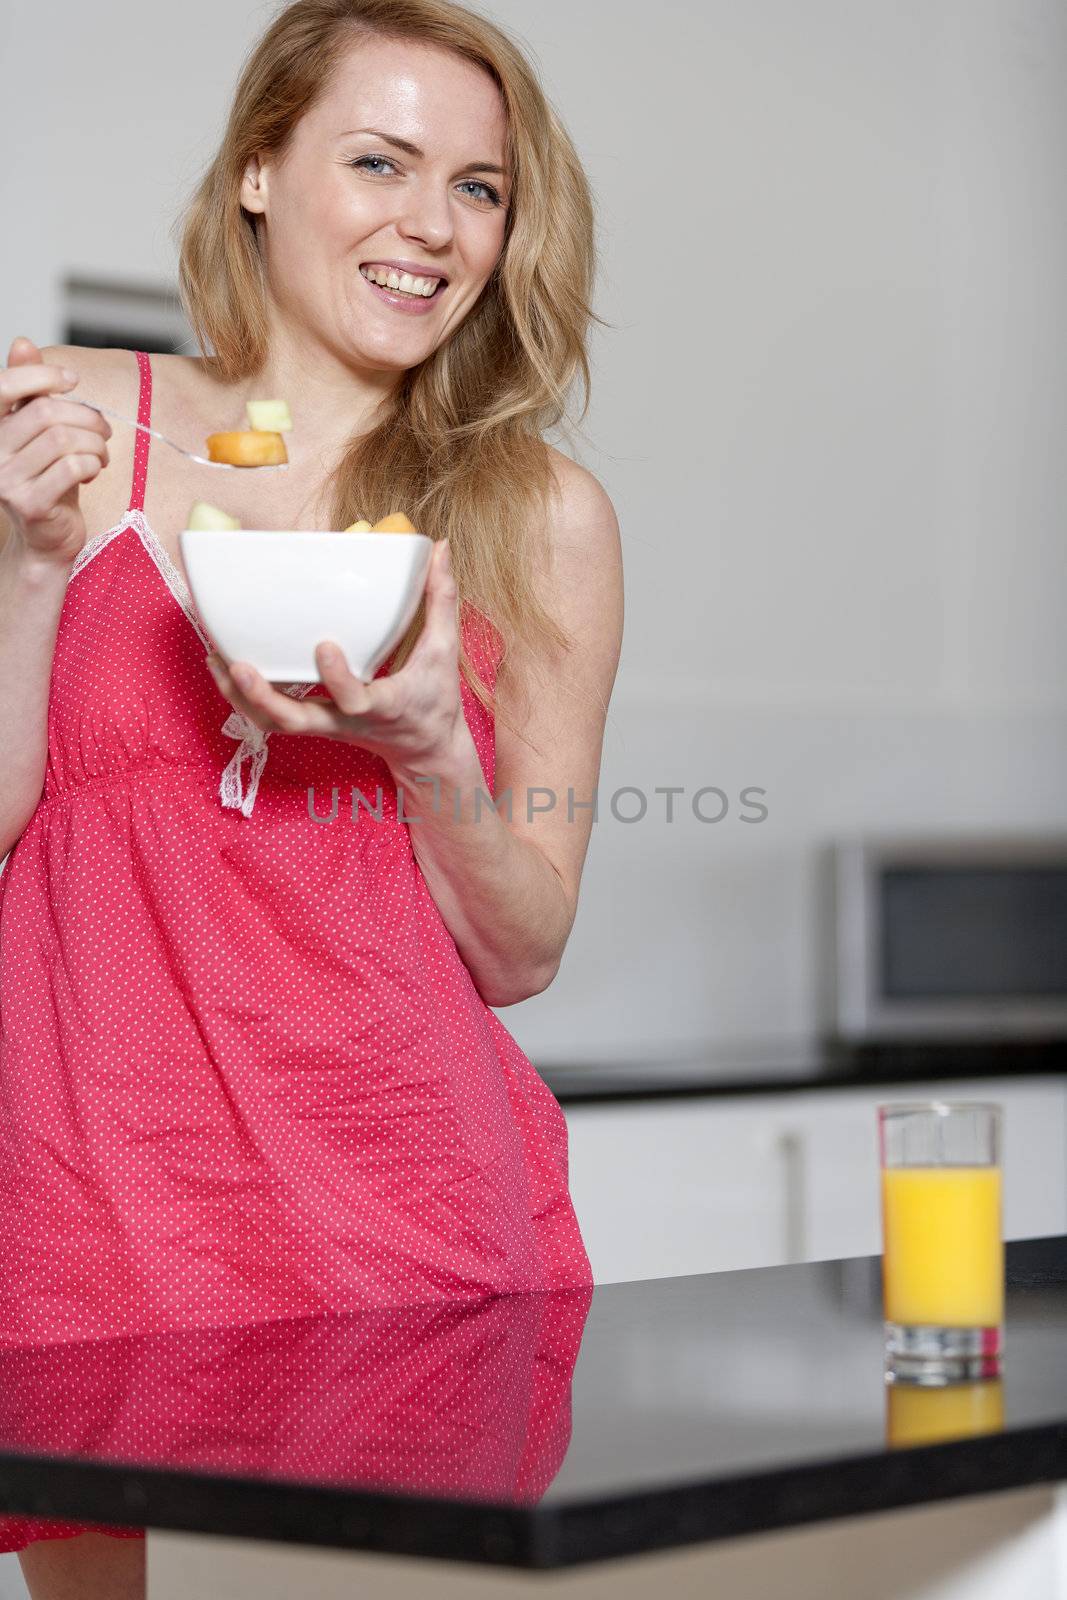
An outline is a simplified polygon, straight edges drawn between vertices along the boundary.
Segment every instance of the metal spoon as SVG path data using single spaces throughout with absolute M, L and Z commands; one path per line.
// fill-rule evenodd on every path
M 253 468 L 246 466 L 236 466 L 231 463 L 212 461 L 185 449 L 157 430 L 99 405 L 79 399 L 78 403 L 86 405 L 111 418 L 132 426 L 153 436 L 193 461 L 206 466 L 246 472 L 250 470 L 286 470 L 290 462 L 261 464 Z

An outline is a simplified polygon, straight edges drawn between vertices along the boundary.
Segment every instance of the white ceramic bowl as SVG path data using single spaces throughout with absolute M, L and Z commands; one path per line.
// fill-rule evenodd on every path
M 398 533 L 255 530 L 184 530 L 179 533 L 180 550 L 194 602 L 208 634 L 228 661 L 246 660 L 272 682 L 320 682 L 314 651 L 319 641 L 332 640 L 342 648 L 351 672 L 368 682 L 403 636 L 416 611 L 425 586 L 434 541 L 420 533 Z

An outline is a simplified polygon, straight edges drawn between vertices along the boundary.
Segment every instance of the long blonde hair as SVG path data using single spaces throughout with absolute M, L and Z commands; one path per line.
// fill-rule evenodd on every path
M 254 219 L 241 207 L 240 190 L 247 163 L 259 151 L 283 155 L 299 120 L 323 91 L 348 48 L 368 36 L 408 39 L 445 48 L 488 71 L 501 93 L 506 113 L 505 158 L 512 188 L 502 255 L 478 302 L 451 337 L 420 365 L 407 371 L 371 431 L 352 437 L 332 480 L 332 526 L 341 529 L 360 517 L 375 521 L 399 507 L 433 540 L 448 538 L 463 613 L 488 623 L 484 638 L 504 653 L 519 639 L 536 659 L 570 648 L 572 640 L 538 597 L 537 571 L 545 551 L 553 473 L 543 432 L 561 423 L 566 429 L 570 385 L 580 372 L 585 390 L 579 423 L 589 407 L 590 372 L 586 343 L 590 321 L 602 322 L 590 305 L 595 272 L 594 213 L 591 189 L 574 146 L 518 45 L 496 24 L 451 0 L 297 0 L 277 16 L 245 60 L 221 144 L 176 225 L 181 303 L 216 378 L 231 385 L 255 374 L 268 357 L 265 291 Z M 477 698 L 495 714 L 495 702 L 471 663 L 461 636 L 460 670 Z M 421 631 L 426 608 L 422 604 L 391 660 L 394 671 L 405 662 Z

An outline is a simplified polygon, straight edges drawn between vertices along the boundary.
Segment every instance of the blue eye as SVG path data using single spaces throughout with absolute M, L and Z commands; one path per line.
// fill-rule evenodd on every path
M 348 164 L 358 168 L 365 162 L 377 161 L 378 162 L 383 162 L 387 165 L 393 165 L 387 159 L 379 156 L 366 156 L 352 161 Z
M 383 175 L 377 171 L 370 172 L 370 168 L 364 168 L 364 163 L 376 162 L 391 167 L 396 166 L 390 159 L 377 155 L 368 155 L 363 157 L 354 159 L 348 163 L 351 167 L 367 170 L 373 176 Z M 488 203 L 493 206 L 498 206 L 502 204 L 501 198 L 498 192 L 491 186 L 479 180 L 464 180 L 469 187 L 483 190 Z
M 479 180 L 465 180 L 465 182 L 476 188 L 484 190 L 489 198 L 491 204 L 497 206 L 501 204 L 501 198 L 497 191 L 487 184 Z

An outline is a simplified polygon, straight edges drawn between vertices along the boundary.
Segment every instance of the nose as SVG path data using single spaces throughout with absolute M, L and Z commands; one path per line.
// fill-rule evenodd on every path
M 420 183 L 415 183 L 404 193 L 404 203 L 396 225 L 403 237 L 423 244 L 429 249 L 438 250 L 448 245 L 452 238 L 453 226 L 449 194 L 446 188 L 428 179 Z

